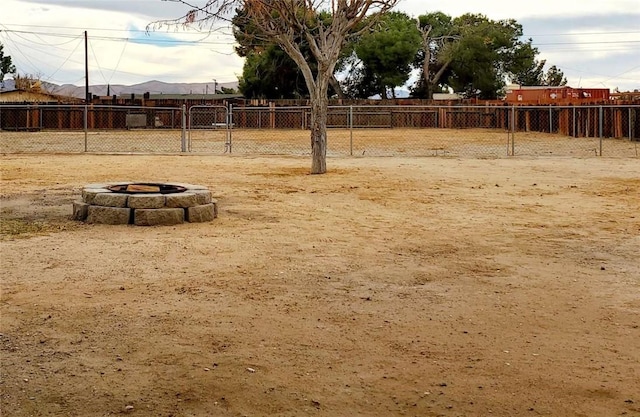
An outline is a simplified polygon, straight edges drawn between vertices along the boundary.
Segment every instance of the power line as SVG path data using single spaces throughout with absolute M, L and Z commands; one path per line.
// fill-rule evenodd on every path
M 561 33 L 539 34 L 526 34 L 527 37 L 540 37 L 561 36 L 592 36 L 599 35 L 597 36 L 605 35 L 609 35 L 632 34 L 640 34 L 640 31 L 605 31 L 601 32 L 573 32 Z
M 640 40 L 634 40 L 630 41 L 599 41 L 579 42 L 581 41 L 575 42 L 561 42 L 543 43 L 539 43 L 533 42 L 534 45 L 539 46 L 567 45 L 585 45 L 608 44 L 640 44 Z
M 57 69 L 46 79 L 50 80 L 54 79 L 53 78 L 64 65 L 69 61 L 71 57 L 75 52 L 79 46 L 80 45 L 82 44 L 82 40 L 80 40 L 77 44 L 75 48 L 73 50 Z
M 100 73 L 106 85 L 108 83 L 100 65 L 98 61 L 97 55 L 94 50 L 92 42 L 89 41 L 89 45 L 91 49 L 92 54 Z

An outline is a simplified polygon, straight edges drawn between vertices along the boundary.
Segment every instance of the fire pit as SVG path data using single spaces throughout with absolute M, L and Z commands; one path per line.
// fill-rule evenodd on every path
M 73 218 L 88 223 L 113 224 L 131 224 L 143 226 L 164 225 L 172 225 L 187 222 L 205 222 L 213 220 L 217 215 L 217 202 L 212 199 L 211 192 L 205 187 L 199 185 L 176 183 L 134 182 L 120 182 L 105 184 L 92 184 L 85 186 L 82 192 L 82 200 L 73 203 Z

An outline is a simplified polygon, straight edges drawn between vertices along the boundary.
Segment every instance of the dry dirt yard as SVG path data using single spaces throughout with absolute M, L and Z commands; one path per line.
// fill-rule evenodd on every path
M 639 159 L 569 158 L 526 159 L 380 158 L 330 159 L 328 175 L 308 176 L 308 158 L 261 157 L 100 155 L 4 155 L 1 159 L 1 262 L 0 391 L 3 416 L 370 416 L 640 416 L 640 163 Z M 211 223 L 158 227 L 91 225 L 70 221 L 71 205 L 85 183 L 125 180 L 187 182 L 209 186 L 219 201 L 220 217 Z

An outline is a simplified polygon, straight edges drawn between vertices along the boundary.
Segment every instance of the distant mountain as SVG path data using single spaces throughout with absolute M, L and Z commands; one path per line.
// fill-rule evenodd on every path
M 90 85 L 89 90 L 92 95 L 101 96 L 114 95 L 143 94 L 148 92 L 152 94 L 213 94 L 214 90 L 214 82 L 204 83 L 168 83 L 154 80 L 138 84 L 130 85 L 115 84 L 110 86 L 104 85 Z M 84 98 L 85 94 L 85 87 L 68 84 L 60 85 L 42 82 L 43 89 L 53 94 L 71 97 Z M 2 91 L 10 91 L 15 89 L 13 80 L 4 80 L 1 86 Z M 221 87 L 238 89 L 238 82 L 229 82 L 227 83 L 217 83 L 217 88 L 219 91 Z

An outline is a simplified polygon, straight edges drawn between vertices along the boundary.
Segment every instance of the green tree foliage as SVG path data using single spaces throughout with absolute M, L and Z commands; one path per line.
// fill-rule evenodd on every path
M 420 34 L 412 18 L 403 13 L 393 12 L 385 15 L 376 26 L 359 38 L 355 44 L 353 50 L 357 58 L 357 64 L 353 66 L 353 71 L 347 81 L 349 95 L 364 98 L 378 93 L 382 98 L 387 98 L 389 89 L 393 92 L 395 87 L 404 85 L 409 78 L 412 69 L 411 65 L 420 46 Z
M 549 68 L 549 69 L 545 75 L 544 80 L 544 85 L 551 86 L 564 86 L 567 84 L 567 80 L 563 72 L 554 65 Z
M 567 84 L 567 80 L 564 76 L 564 73 L 554 65 L 549 68 L 545 74 L 544 68 L 546 64 L 546 60 L 541 60 L 531 59 L 530 64 L 519 71 L 515 71 L 511 78 L 511 82 L 525 86 L 563 86 Z M 538 50 L 534 48 L 536 55 Z
M 483 99 L 496 99 L 500 94 L 508 77 L 515 72 L 520 71 L 530 63 L 536 52 L 529 42 L 520 41 L 522 34 L 522 26 L 512 19 L 507 20 L 493 21 L 482 15 L 476 14 L 466 14 L 457 18 L 453 22 L 459 31 L 460 37 L 447 52 L 451 54 L 451 73 L 446 83 L 456 91 L 462 93 L 467 97 L 475 97 Z
M 221 86 L 219 90 L 221 93 L 222 94 L 238 94 L 238 91 L 237 91 L 233 88 Z
M 3 46 L 0 42 L 0 81 L 1 83 L 4 79 L 5 74 L 12 74 L 16 72 L 16 69 L 12 62 L 11 56 L 5 56 L 3 50 Z
M 542 85 L 544 76 L 544 72 L 545 60 L 539 61 L 535 59 L 535 58 L 538 53 L 538 49 L 531 45 L 531 39 L 516 52 L 518 56 L 514 59 L 519 63 L 512 68 L 512 73 L 510 77 L 511 82 L 517 84 L 535 86 Z
M 246 98 L 270 98 L 281 99 L 307 97 L 308 93 L 304 78 L 295 62 L 277 45 L 269 45 L 260 51 L 251 51 L 247 53 L 243 69 L 243 74 L 239 81 L 238 89 Z
M 444 13 L 436 12 L 418 16 L 418 26 L 422 34 L 422 46 L 416 57 L 415 66 L 421 70 L 421 76 L 412 91 L 412 96 L 430 98 L 434 92 L 452 90 L 465 96 L 486 99 L 494 99 L 500 96 L 507 80 L 528 85 L 552 85 L 563 82 L 563 74 L 556 68 L 548 74 L 544 73 L 544 63 L 535 59 L 538 54 L 537 48 L 533 47 L 531 39 L 525 41 L 521 40 L 523 32 L 521 24 L 512 19 L 494 21 L 481 14 L 466 14 L 453 19 Z

